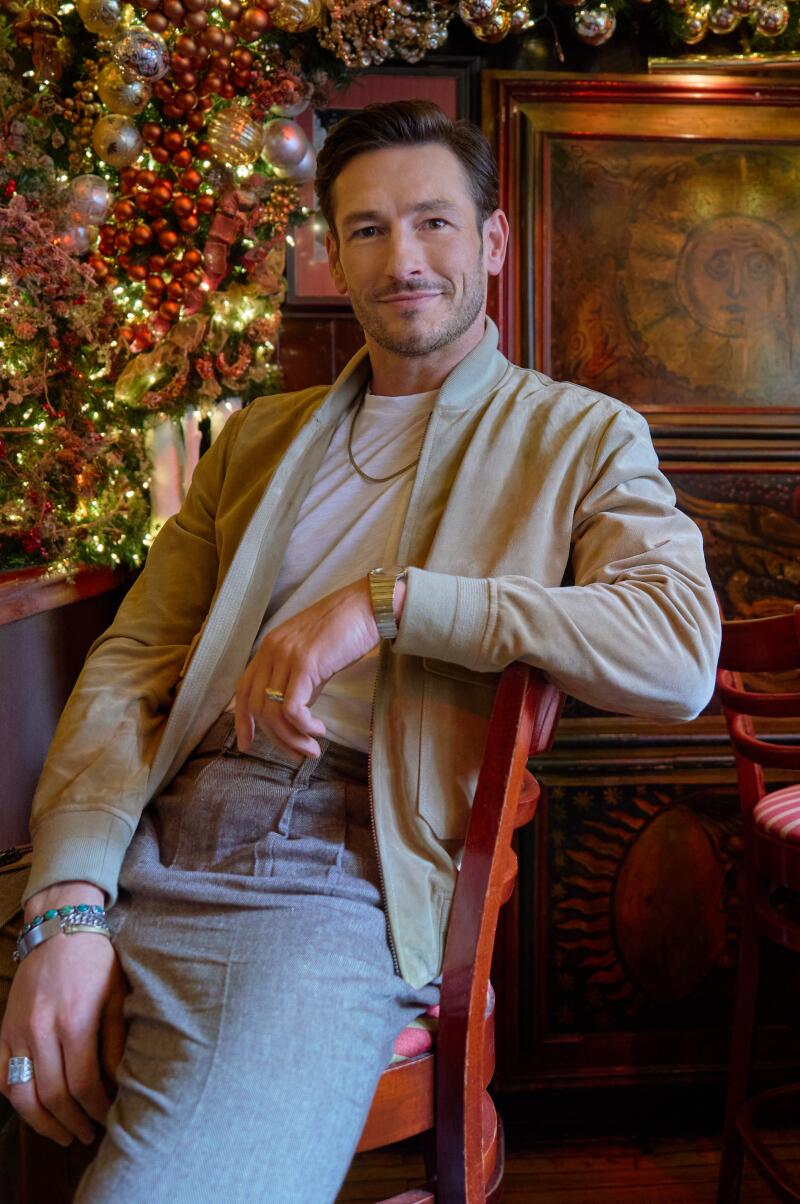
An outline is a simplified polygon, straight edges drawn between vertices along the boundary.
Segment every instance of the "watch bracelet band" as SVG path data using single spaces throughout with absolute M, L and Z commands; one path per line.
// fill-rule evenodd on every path
M 59 934 L 72 935 L 80 933 L 92 933 L 102 935 L 111 940 L 112 934 L 106 920 L 104 908 L 81 905 L 55 909 L 25 925 L 17 940 L 12 957 L 15 962 L 19 963 L 41 944 Z
M 400 569 L 387 571 L 379 568 L 370 571 L 368 579 L 371 601 L 380 639 L 394 639 L 398 633 L 397 623 L 395 619 L 393 601 L 396 582 L 406 576 L 407 569 Z

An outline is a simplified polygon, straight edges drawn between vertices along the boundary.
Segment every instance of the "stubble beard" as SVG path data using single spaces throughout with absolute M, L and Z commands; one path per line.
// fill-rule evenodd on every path
M 412 312 L 397 314 L 405 323 L 408 329 L 399 331 L 384 320 L 380 310 L 380 302 L 362 302 L 361 297 L 349 297 L 356 318 L 364 330 L 382 349 L 406 358 L 413 358 L 431 354 L 455 342 L 470 329 L 482 311 L 486 300 L 487 282 L 482 265 L 467 275 L 462 304 L 432 326 L 426 325 Z

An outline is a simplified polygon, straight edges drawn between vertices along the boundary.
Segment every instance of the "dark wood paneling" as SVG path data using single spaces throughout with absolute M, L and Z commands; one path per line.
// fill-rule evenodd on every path
M 284 387 L 288 391 L 331 383 L 363 342 L 361 329 L 353 315 L 348 310 L 337 314 L 307 313 L 285 311 L 280 332 L 278 358 L 284 374 Z
M 93 641 L 111 622 L 125 589 L 118 586 L 89 598 L 31 614 L 27 617 L 0 625 L 0 663 L 3 668 L 0 678 L 0 778 L 3 788 L 0 809 L 0 848 L 27 841 L 29 808 L 36 782 L 60 714 Z

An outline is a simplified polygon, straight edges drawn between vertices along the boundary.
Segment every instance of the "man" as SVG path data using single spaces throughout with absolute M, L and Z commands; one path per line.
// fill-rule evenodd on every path
M 97 643 L 60 724 L 33 808 L 34 858 L 25 918 L 52 908 L 113 903 L 114 947 L 97 932 L 60 933 L 23 953 L 2 1032 L 0 1070 L 10 1100 L 38 1130 L 60 1141 L 91 1138 L 93 1120 L 107 1120 L 106 1138 L 78 1193 L 80 1201 L 332 1201 L 345 1172 L 393 1038 L 409 1018 L 435 1001 L 448 910 L 497 673 L 517 657 L 539 666 L 560 686 L 594 706 L 675 720 L 695 715 L 711 694 L 719 624 L 695 526 L 673 508 L 674 495 L 658 469 L 644 420 L 620 402 L 513 367 L 497 350 L 497 330 L 485 316 L 487 277 L 501 271 L 508 239 L 491 153 L 480 131 L 421 102 L 401 102 L 348 116 L 333 130 L 320 156 L 317 183 L 335 286 L 349 297 L 367 340 L 332 388 L 261 399 L 233 418 L 198 468 L 186 505 L 164 528 L 111 630 Z M 97 1047 L 119 1090 L 111 1111 Z M 121 963 L 129 988 L 123 1033 Z

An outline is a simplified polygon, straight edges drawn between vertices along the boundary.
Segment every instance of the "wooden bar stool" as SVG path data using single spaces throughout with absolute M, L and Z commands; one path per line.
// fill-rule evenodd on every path
M 800 773 L 800 724 L 786 737 L 767 739 L 757 735 L 753 719 L 800 718 L 800 692 L 765 692 L 745 688 L 740 675 L 782 673 L 800 668 L 800 605 L 790 614 L 764 619 L 724 622 L 717 685 L 735 752 L 743 825 L 744 861 L 743 929 L 740 948 L 730 1070 L 717 1204 L 734 1204 L 739 1200 L 744 1152 L 780 1201 L 800 1202 L 800 1183 L 766 1145 L 756 1124 L 770 1105 L 796 1098 L 795 1115 L 800 1119 L 800 1083 L 748 1096 L 755 1042 L 761 945 L 765 939 L 800 953 L 800 782 L 768 792 L 765 783 L 765 768 Z

